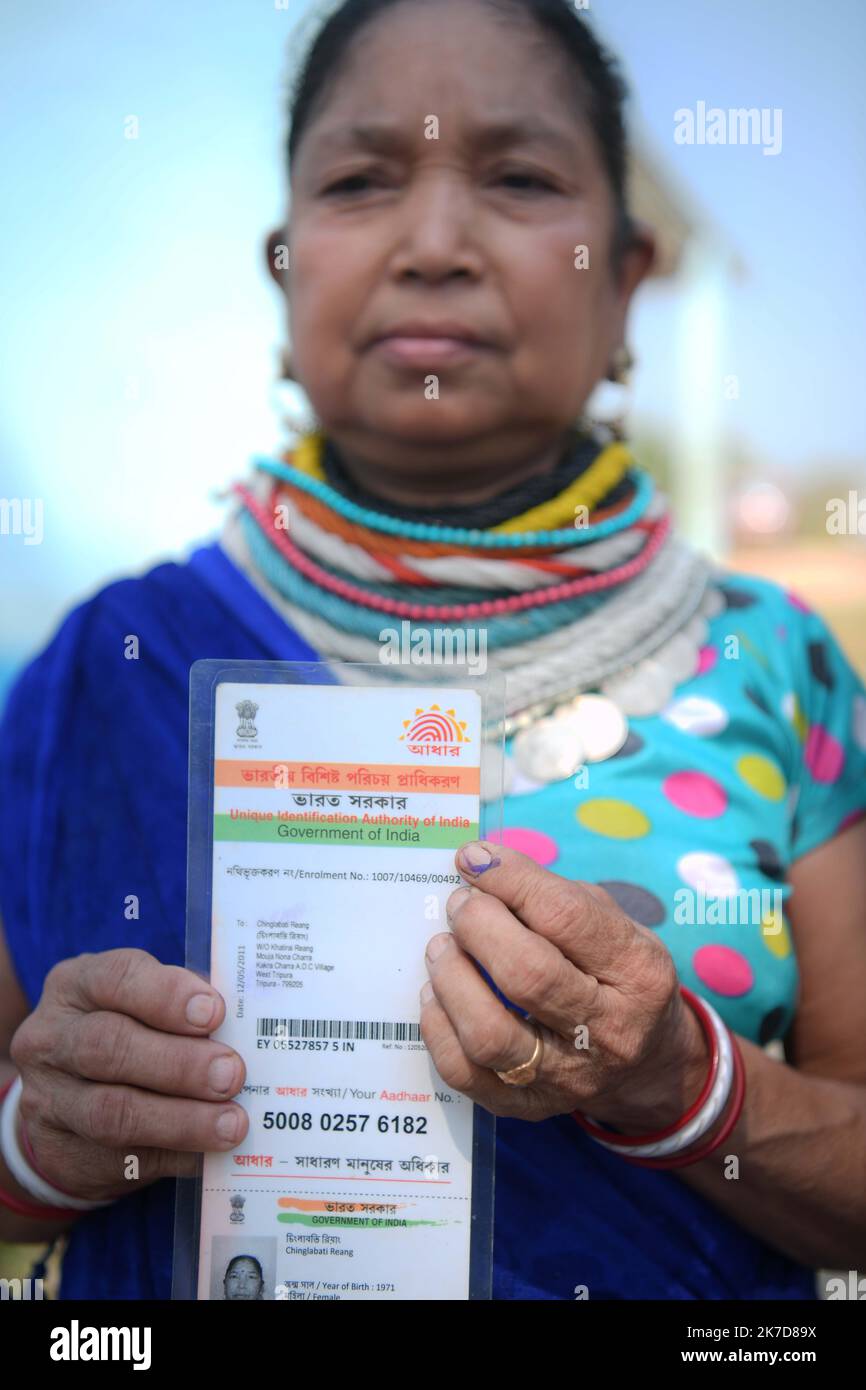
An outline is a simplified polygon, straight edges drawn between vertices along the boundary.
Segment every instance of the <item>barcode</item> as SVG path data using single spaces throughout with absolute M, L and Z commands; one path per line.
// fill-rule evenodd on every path
M 257 1036 L 264 1037 L 305 1038 L 396 1041 L 421 1041 L 420 1023 L 409 1022 L 261 1018 L 257 1022 Z

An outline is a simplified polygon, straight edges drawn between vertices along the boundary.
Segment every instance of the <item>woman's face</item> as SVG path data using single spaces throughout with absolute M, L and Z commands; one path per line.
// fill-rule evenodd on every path
M 248 1258 L 236 1257 L 227 1269 L 224 1281 L 225 1289 L 225 1298 L 229 1300 L 253 1300 L 259 1297 L 262 1287 L 262 1281 L 255 1263 Z
M 643 239 L 628 255 L 618 283 L 609 264 L 615 205 L 590 126 L 575 104 L 573 71 L 533 25 L 501 21 L 475 0 L 445 0 L 435 5 L 400 4 L 362 30 L 335 82 L 302 136 L 293 166 L 285 284 L 291 318 L 294 370 L 326 431 L 340 446 L 385 458 L 433 447 L 446 468 L 548 446 L 574 421 L 623 338 L 627 301 L 652 260 L 652 243 Z M 479 336 L 481 346 L 394 346 L 375 341 L 412 320 L 434 328 L 453 321 Z M 588 248 L 588 268 L 578 259 L 580 246 Z M 497 138 L 494 125 L 518 128 Z M 364 139 L 357 126 L 381 131 Z

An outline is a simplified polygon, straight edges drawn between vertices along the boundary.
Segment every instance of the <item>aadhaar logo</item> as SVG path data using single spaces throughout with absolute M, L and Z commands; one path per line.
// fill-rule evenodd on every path
M 468 722 L 458 719 L 455 708 L 444 710 L 437 704 L 433 704 L 427 709 L 417 708 L 412 718 L 403 721 L 404 732 L 399 736 L 399 741 L 405 741 L 412 753 L 447 753 L 459 757 L 462 751 L 461 745 L 472 742 L 466 731 Z

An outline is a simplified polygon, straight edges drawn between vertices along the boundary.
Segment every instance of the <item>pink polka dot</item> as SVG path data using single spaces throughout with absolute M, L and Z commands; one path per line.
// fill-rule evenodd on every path
M 542 866 L 547 866 L 559 857 L 559 848 L 556 842 L 549 836 L 543 833 L 529 828 L 515 827 L 505 827 L 501 833 L 495 832 L 484 837 L 493 843 L 500 843 L 530 857 Z
M 792 591 L 787 591 L 787 598 L 793 607 L 802 612 L 809 614 L 813 610 L 799 596 Z
M 747 959 L 739 952 L 724 945 L 710 944 L 699 948 L 694 954 L 692 960 L 693 967 L 700 980 L 717 994 L 731 997 L 744 995 L 752 988 L 754 981 L 753 970 Z
M 700 648 L 698 665 L 695 674 L 702 675 L 707 673 L 714 669 L 718 661 L 719 654 L 717 648 L 712 645 L 707 645 Z
M 866 816 L 866 809 L 862 808 L 858 808 L 851 812 L 840 821 L 836 834 L 857 823 Z
M 723 787 L 716 781 L 705 774 L 694 771 L 682 771 L 669 775 L 662 784 L 663 793 L 672 804 L 685 813 L 702 818 L 710 818 L 720 816 L 727 808 L 727 795 Z
M 840 742 L 824 728 L 819 725 L 811 725 L 804 749 L 804 760 L 814 779 L 822 783 L 831 783 L 837 781 L 843 769 L 845 757 L 844 750 Z
M 778 638 L 783 641 L 787 640 L 788 632 L 787 626 L 784 624 L 778 624 L 775 630 Z

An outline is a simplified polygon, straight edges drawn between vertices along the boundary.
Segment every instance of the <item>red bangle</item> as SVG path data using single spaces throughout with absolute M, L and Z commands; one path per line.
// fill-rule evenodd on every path
M 716 1136 L 696 1148 L 668 1158 L 640 1158 L 621 1155 L 626 1161 L 636 1165 L 660 1170 L 680 1168 L 698 1162 L 714 1151 L 729 1135 L 735 1127 L 743 1108 L 745 1093 L 745 1066 L 736 1037 L 732 1032 L 731 1037 L 732 1044 L 734 1073 L 731 1104 L 726 1120 Z
M 658 1141 L 671 1135 L 683 1128 L 700 1110 L 709 1096 L 717 1075 L 720 1063 L 720 1051 L 711 1019 L 701 999 L 685 986 L 680 985 L 680 993 L 697 1015 L 710 1049 L 711 1056 L 709 1072 L 705 1084 L 698 1097 L 679 1120 L 658 1131 L 642 1135 L 624 1135 L 596 1124 L 578 1111 L 572 1112 L 572 1117 L 582 1128 L 595 1137 L 611 1144 L 624 1147 L 637 1146 Z
M 64 1220 L 77 1219 L 82 1214 L 69 1208 L 50 1207 L 24 1201 L 12 1195 L 0 1186 L 0 1204 L 21 1215 L 52 1221 L 60 1218 Z

